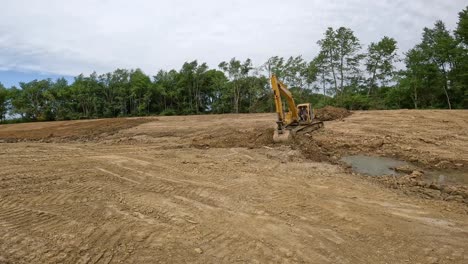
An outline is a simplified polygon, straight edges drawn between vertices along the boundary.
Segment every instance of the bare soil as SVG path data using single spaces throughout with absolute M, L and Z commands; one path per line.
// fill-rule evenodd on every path
M 416 162 L 425 168 L 442 167 L 465 171 L 468 164 L 468 111 L 399 111 L 355 112 L 350 116 L 325 123 L 325 129 L 300 137 L 293 145 L 274 145 L 271 139 L 275 114 L 189 116 L 38 123 L 0 126 L 0 140 L 17 143 L 0 143 L 0 263 L 230 263 L 234 262 L 267 263 L 468 263 L 468 207 L 462 202 L 452 200 L 426 199 L 400 188 L 388 188 L 380 182 L 356 174 L 339 164 L 340 156 L 357 153 L 395 157 Z
M 114 118 L 112 119 L 101 119 L 83 120 L 67 121 L 45 122 L 27 123 L 4 125 L 0 125 L 0 141 L 5 142 L 36 141 L 40 141 L 44 142 L 53 141 L 57 142 L 62 141 L 66 142 L 76 140 L 81 142 L 89 140 L 93 140 L 111 135 L 123 129 L 129 128 L 143 123 L 157 120 L 157 118 Z

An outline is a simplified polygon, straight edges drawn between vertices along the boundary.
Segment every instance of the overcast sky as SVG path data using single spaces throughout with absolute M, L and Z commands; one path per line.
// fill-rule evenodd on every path
M 443 20 L 450 29 L 454 28 L 458 18 L 457 14 L 467 5 L 466 0 L 351 0 L 344 1 L 328 0 L 324 1 L 312 0 L 200 0 L 194 1 L 166 0 L 2 0 L 1 4 L 0 27 L 0 71 L 21 72 L 32 72 L 63 75 L 75 75 L 95 71 L 102 73 L 119 68 L 142 68 L 147 74 L 153 74 L 159 69 L 180 68 L 183 62 L 197 59 L 215 67 L 222 61 L 235 57 L 240 59 L 251 58 L 256 65 L 262 64 L 268 57 L 276 56 L 302 55 L 309 60 L 319 51 L 316 44 L 328 26 L 336 27 L 343 26 L 350 27 L 365 45 L 386 35 L 395 38 L 399 44 L 400 51 L 406 51 L 420 40 L 423 27 L 431 27 L 436 20 Z

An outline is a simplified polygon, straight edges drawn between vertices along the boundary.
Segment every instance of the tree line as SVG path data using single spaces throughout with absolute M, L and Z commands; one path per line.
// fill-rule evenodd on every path
M 273 95 L 269 85 L 269 76 L 274 73 L 289 86 L 298 102 L 311 102 L 316 108 L 331 105 L 352 109 L 447 108 L 468 108 L 468 7 L 460 12 L 456 29 L 451 33 L 442 21 L 438 21 L 430 28 L 424 28 L 421 41 L 400 58 L 396 39 L 385 36 L 377 42 L 370 43 L 365 49 L 351 29 L 344 27 L 327 29 L 322 39 L 317 42 L 319 54 L 309 62 L 301 56 L 281 57 L 277 56 L 269 58 L 264 64 L 254 66 L 250 59 L 240 60 L 234 58 L 220 63 L 216 69 L 210 69 L 207 64 L 196 61 L 184 63 L 179 70 L 161 70 L 151 77 L 139 69 L 120 69 L 100 75 L 93 73 L 88 76 L 81 74 L 70 84 L 64 78 L 21 82 L 18 87 L 5 88 L 0 82 L 0 121 L 11 122 L 11 118 L 21 121 L 63 120 L 126 116 L 197 114 L 212 113 L 250 113 L 274 111 Z M 404 64 L 404 69 L 398 69 L 398 64 Z

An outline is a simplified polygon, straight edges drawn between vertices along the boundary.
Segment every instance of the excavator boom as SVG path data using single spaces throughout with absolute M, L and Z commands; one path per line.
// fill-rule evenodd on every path
M 276 76 L 277 75 L 272 75 L 271 80 L 272 88 L 274 92 L 275 100 L 276 111 L 278 114 L 278 121 L 280 121 L 285 122 L 286 120 L 282 104 L 282 99 L 281 101 L 282 96 L 285 98 L 289 106 L 289 110 L 291 113 L 292 122 L 298 122 L 299 118 L 296 105 L 291 92 L 288 90 L 287 86 L 280 82 Z

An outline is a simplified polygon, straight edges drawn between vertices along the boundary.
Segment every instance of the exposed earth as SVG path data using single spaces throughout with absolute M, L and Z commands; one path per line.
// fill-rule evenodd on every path
M 0 125 L 0 263 L 284 263 L 468 263 L 468 188 L 463 182 L 450 184 L 422 183 L 421 177 L 431 170 L 447 170 L 468 177 L 468 111 L 414 110 L 368 111 L 338 114 L 319 113 L 327 120 L 324 129 L 300 136 L 290 145 L 275 145 L 272 141 L 275 114 L 216 115 L 107 119 Z M 399 168 L 406 176 L 369 177 L 355 172 L 340 161 L 343 156 L 355 154 L 391 157 L 411 163 L 415 168 Z

